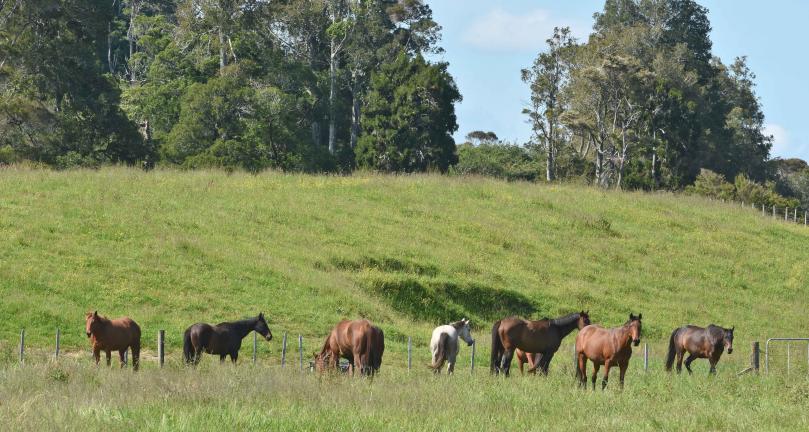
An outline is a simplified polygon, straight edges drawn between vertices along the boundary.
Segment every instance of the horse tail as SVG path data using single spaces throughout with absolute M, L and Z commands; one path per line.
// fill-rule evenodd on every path
M 194 361 L 195 355 L 194 349 L 191 337 L 191 328 L 188 328 L 184 334 L 183 353 L 185 362 L 188 364 L 192 363 Z
M 383 352 L 384 354 L 384 332 L 379 328 L 375 328 L 375 344 L 371 347 L 372 367 L 372 373 L 378 372 L 381 367 Z
M 501 322 L 499 319 L 497 322 L 495 322 L 492 328 L 492 338 L 491 355 L 490 372 L 493 374 L 499 370 L 501 359 L 504 349 L 502 342 L 499 335 L 499 329 Z
M 133 371 L 137 371 L 139 368 L 140 345 L 140 339 L 139 337 L 133 341 L 130 347 L 131 348 L 132 362 Z
M 676 352 L 675 341 L 676 337 L 680 330 L 680 328 L 676 328 L 672 333 L 670 337 L 668 352 L 666 360 L 666 365 L 665 367 L 667 371 L 671 371 L 675 358 Z
M 449 335 L 446 333 L 442 333 L 439 338 L 437 346 L 437 350 L 435 354 L 435 360 L 430 366 L 431 369 L 436 370 L 440 370 L 443 366 L 446 360 L 447 346 L 449 342 Z

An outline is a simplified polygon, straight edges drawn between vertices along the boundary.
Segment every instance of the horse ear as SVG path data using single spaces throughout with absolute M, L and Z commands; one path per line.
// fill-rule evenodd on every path
M 642 319 L 642 313 L 639 313 L 638 317 L 637 317 L 639 321 Z
M 633 321 L 635 317 L 634 317 L 633 313 L 630 313 L 629 316 L 630 322 L 632 319 Z
M 93 313 L 93 317 L 96 318 L 98 317 L 98 314 L 96 309 Z
M 260 312 L 259 317 L 259 318 L 264 319 L 264 317 L 263 312 Z

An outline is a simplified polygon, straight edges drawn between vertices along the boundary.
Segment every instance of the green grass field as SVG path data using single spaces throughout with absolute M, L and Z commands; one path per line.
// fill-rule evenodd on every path
M 76 426 L 124 424 L 124 429 L 220 429 L 235 425 L 297 429 L 503 429 L 494 422 L 503 420 L 509 429 L 700 429 L 716 430 L 806 428 L 809 420 L 799 409 L 808 399 L 806 345 L 793 351 L 793 361 L 801 366 L 790 379 L 734 376 L 749 363 L 750 342 L 777 336 L 807 336 L 806 298 L 809 293 L 809 228 L 766 218 L 754 210 L 683 195 L 609 192 L 583 186 L 510 183 L 474 178 L 356 175 L 351 177 L 163 171 L 146 172 L 123 168 L 64 172 L 0 169 L 0 405 L 0 418 L 14 429 L 47 429 L 50 420 Z M 486 374 L 490 323 L 504 315 L 555 316 L 587 308 L 593 320 L 606 326 L 620 326 L 631 311 L 644 313 L 644 339 L 652 350 L 652 372 L 642 373 L 636 353 L 626 392 L 581 393 L 572 386 L 568 343 L 554 362 L 550 379 L 491 380 Z M 331 326 L 342 317 L 366 317 L 385 329 L 387 347 L 382 374 L 372 383 L 298 376 L 278 369 L 281 333 L 304 336 L 305 353 L 315 350 Z M 178 364 L 181 332 L 192 322 L 240 319 L 264 310 L 276 339 L 259 345 L 260 367 L 249 366 L 250 346 L 242 348 L 243 365 L 215 374 L 182 370 Z M 736 353 L 723 357 L 718 378 L 706 379 L 706 365 L 699 363 L 695 377 L 672 380 L 659 370 L 669 331 L 685 323 L 704 324 L 736 325 Z M 139 375 L 90 367 L 82 314 L 95 309 L 107 316 L 129 315 L 143 327 L 147 362 Z M 479 344 L 475 379 L 467 383 L 468 350 L 463 350 L 458 378 L 433 380 L 426 371 L 428 337 L 433 326 L 470 316 Z M 169 368 L 158 372 L 152 363 L 156 330 L 167 330 Z M 54 366 L 47 359 L 58 326 L 67 357 Z M 26 366 L 14 365 L 20 328 L 25 328 L 28 350 Z M 408 374 L 404 367 L 407 337 L 413 337 L 415 370 Z M 451 400 L 450 411 L 434 413 L 442 400 Z M 221 369 L 209 358 L 204 368 Z M 773 360 L 783 363 L 782 351 Z

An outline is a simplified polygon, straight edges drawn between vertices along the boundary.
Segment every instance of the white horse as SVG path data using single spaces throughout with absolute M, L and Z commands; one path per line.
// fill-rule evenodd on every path
M 436 373 L 440 373 L 444 363 L 447 362 L 447 374 L 453 374 L 455 363 L 459 348 L 458 343 L 459 336 L 470 346 L 474 343 L 474 339 L 472 338 L 468 319 L 465 318 L 460 321 L 446 325 L 439 326 L 433 330 L 430 346 L 432 354 L 432 363 L 430 366 Z

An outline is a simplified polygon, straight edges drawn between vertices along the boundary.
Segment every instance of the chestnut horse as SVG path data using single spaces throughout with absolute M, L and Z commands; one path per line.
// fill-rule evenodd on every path
M 519 369 L 521 374 L 524 374 L 524 364 L 528 362 L 529 368 L 528 373 L 535 374 L 537 367 L 542 356 L 542 354 L 536 353 L 529 353 L 525 352 L 518 348 L 515 351 L 514 356 L 517 360 Z
M 197 365 L 200 361 L 202 352 L 220 356 L 220 364 L 229 355 L 232 362 L 236 363 L 243 338 L 252 331 L 255 331 L 269 341 L 273 338 L 262 312 L 257 317 L 233 322 L 223 322 L 215 326 L 205 323 L 192 324 L 184 333 L 184 344 L 183 349 L 184 359 L 187 364 Z
M 528 321 L 515 317 L 511 317 L 495 322 L 492 329 L 492 344 L 490 369 L 492 374 L 499 374 L 501 370 L 508 376 L 512 359 L 515 349 L 519 349 L 525 352 L 540 353 L 541 357 L 538 363 L 532 367 L 532 371 L 539 367 L 543 374 L 547 374 L 550 362 L 561 344 L 562 339 L 575 329 L 581 329 L 590 324 L 588 312 L 582 311 L 554 319 L 544 319 L 537 321 Z
M 632 352 L 631 344 L 638 346 L 640 342 L 642 325 L 641 323 L 642 313 L 637 316 L 630 314 L 629 319 L 622 327 L 606 329 L 597 325 L 590 325 L 580 331 L 576 339 L 576 353 L 578 364 L 576 375 L 580 380 L 580 384 L 586 388 L 586 371 L 587 359 L 591 360 L 594 365 L 592 380 L 593 389 L 595 389 L 595 384 L 600 366 L 604 364 L 605 370 L 602 385 L 602 390 L 607 386 L 610 368 L 616 366 L 620 368 L 620 387 L 623 388 L 625 375 Z
M 692 373 L 690 366 L 693 361 L 698 358 L 705 358 L 709 360 L 710 366 L 709 374 L 716 374 L 716 365 L 725 349 L 730 355 L 733 350 L 734 327 L 727 329 L 711 324 L 706 328 L 690 325 L 675 329 L 671 334 L 666 365 L 666 370 L 671 371 L 676 355 L 677 365 L 677 372 L 681 373 L 684 353 L 688 351 L 689 355 L 685 362 L 687 372 Z
M 354 375 L 357 368 L 363 376 L 372 376 L 380 370 L 384 349 L 384 334 L 381 329 L 371 324 L 368 320 L 343 320 L 334 327 L 325 341 L 320 354 L 313 353 L 317 371 L 321 372 L 329 370 L 336 370 L 340 357 L 345 358 L 349 361 L 351 374 Z
M 111 320 L 105 317 L 98 315 L 97 311 L 86 313 L 86 334 L 91 342 L 95 364 L 99 364 L 101 351 L 105 351 L 107 367 L 111 364 L 111 351 L 118 351 L 122 369 L 125 364 L 125 352 L 131 348 L 133 370 L 137 371 L 139 367 L 139 361 L 141 330 L 137 323 L 128 317 L 119 318 Z

